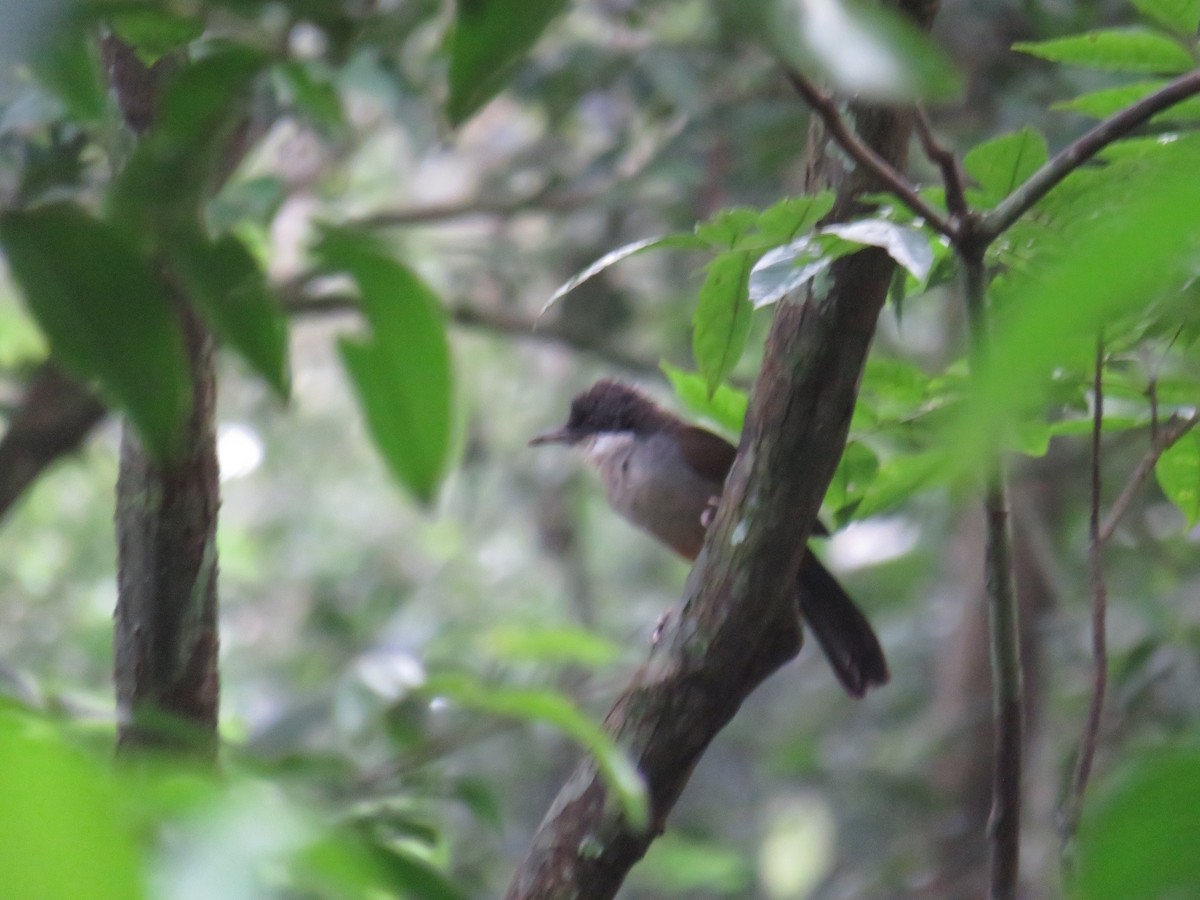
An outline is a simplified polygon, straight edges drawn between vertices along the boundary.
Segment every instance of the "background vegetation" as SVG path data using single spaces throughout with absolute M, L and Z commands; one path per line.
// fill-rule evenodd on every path
M 797 235 L 813 230 L 806 208 L 775 206 L 805 191 L 810 112 L 779 64 L 797 49 L 739 3 L 530 3 L 521 17 L 500 3 L 230 1 L 207 3 L 4 4 L 0 68 L 0 235 L 8 270 L 0 292 L 1 497 L 0 550 L 0 880 L 8 897 L 498 896 L 582 746 L 623 770 L 595 725 L 647 653 L 651 628 L 680 595 L 687 568 L 616 519 L 575 460 L 524 444 L 563 417 L 569 397 L 601 375 L 627 377 L 735 439 L 771 315 L 771 281 L 724 294 L 705 278 L 733 253 L 753 257 Z M 992 745 L 980 477 L 997 445 L 1006 448 L 1026 670 L 1024 896 L 1197 897 L 1200 694 L 1200 432 L 1193 430 L 1200 387 L 1195 100 L 1172 107 L 1068 179 L 990 248 L 996 367 L 970 382 L 960 268 L 945 244 L 892 197 L 881 198 L 894 258 L 906 267 L 879 326 L 845 457 L 825 505 L 837 532 L 821 551 L 878 627 L 894 682 L 859 703 L 846 698 L 811 647 L 764 685 L 714 743 L 623 897 L 961 897 L 985 890 Z M 114 767 L 113 610 L 117 600 L 113 507 L 123 410 L 150 451 L 170 456 L 186 413 L 187 359 L 155 278 L 166 265 L 218 337 L 220 776 L 160 758 Z M 994 207 L 1082 130 L 1196 67 L 1196 3 L 1143 0 L 1138 3 L 947 4 L 927 46 L 889 39 L 875 53 L 910 67 L 941 144 L 963 156 L 972 208 Z M 1091 466 L 1097 331 L 1103 332 L 1101 513 L 1109 514 L 1126 484 L 1135 488 L 1102 549 L 1108 599 L 1109 688 L 1079 844 L 1061 823 L 1092 690 Z M 155 127 L 135 140 L 101 67 L 100 32 L 166 73 Z M 660 234 L 680 237 L 602 269 L 537 316 L 561 284 L 610 251 Z M 860 31 L 808 52 L 838 87 Z M 939 212 L 946 204 L 938 165 L 914 151 L 910 176 Z M 19 442 L 33 416 L 81 439 L 78 449 Z M 47 380 L 47 352 L 102 397 Z M 825 261 L 862 245 L 826 234 L 812 256 Z M 1165 452 L 1147 481 L 1133 480 L 1148 451 Z M 1044 42 L 1097 29 L 1084 41 Z

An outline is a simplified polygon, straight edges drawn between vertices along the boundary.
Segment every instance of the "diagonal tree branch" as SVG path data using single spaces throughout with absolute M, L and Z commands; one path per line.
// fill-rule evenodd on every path
M 1104 148 L 1121 138 L 1156 114 L 1187 98 L 1200 93 L 1200 68 L 1176 79 L 1157 91 L 1111 116 L 1066 146 L 991 211 L 981 217 L 976 236 L 985 246 L 996 239 L 1073 171 Z
M 584 761 L 559 793 L 508 887 L 508 899 L 612 898 L 629 870 L 659 833 L 704 750 L 758 684 L 799 650 L 799 631 L 789 594 L 826 488 L 843 450 L 859 380 L 895 265 L 881 249 L 870 248 L 835 262 L 820 294 L 787 300 L 777 309 L 739 450 L 703 551 L 691 573 L 679 615 L 609 712 L 605 727 L 632 758 L 646 781 L 651 803 L 651 828 L 643 833 L 631 828 L 608 798 L 608 790 L 593 761 Z M 912 117 L 892 110 L 872 109 L 862 116 L 863 141 L 894 167 L 903 164 Z M 921 25 L 928 26 L 936 6 L 921 0 L 901 4 Z
M 843 150 L 860 166 L 872 175 L 885 188 L 917 215 L 923 217 L 935 230 L 955 241 L 959 232 L 945 216 L 925 201 L 901 172 L 854 133 L 846 123 L 833 99 L 813 85 L 805 76 L 794 70 L 787 70 L 786 75 L 791 84 L 823 121 L 829 133 Z

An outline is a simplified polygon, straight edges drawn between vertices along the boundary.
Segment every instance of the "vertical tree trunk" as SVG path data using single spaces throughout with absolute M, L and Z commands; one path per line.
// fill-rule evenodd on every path
M 114 638 L 115 678 L 120 723 L 119 748 L 169 746 L 215 756 L 219 697 L 216 571 L 217 567 L 216 529 L 219 500 L 215 432 L 215 378 L 212 340 L 187 302 L 176 298 L 193 380 L 193 403 L 180 456 L 168 463 L 157 463 L 147 455 L 130 424 L 124 424 L 117 491 L 118 593 Z

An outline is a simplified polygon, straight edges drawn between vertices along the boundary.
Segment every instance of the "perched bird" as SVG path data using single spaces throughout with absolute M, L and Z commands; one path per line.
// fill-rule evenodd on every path
M 613 380 L 602 380 L 573 399 L 565 426 L 532 439 L 529 445 L 562 444 L 576 448 L 601 477 L 611 508 L 691 561 L 700 553 L 709 519 L 737 453 L 735 447 L 716 434 L 692 425 L 658 405 L 640 390 Z M 890 679 L 884 653 L 869 622 L 832 575 L 812 553 L 807 551 L 798 577 L 798 602 L 800 615 L 817 640 L 843 687 L 856 698 Z

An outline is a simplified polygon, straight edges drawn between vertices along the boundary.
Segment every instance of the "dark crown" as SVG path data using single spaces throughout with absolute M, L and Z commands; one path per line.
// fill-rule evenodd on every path
M 606 432 L 629 431 L 636 433 L 647 433 L 661 430 L 670 425 L 672 417 L 639 389 L 616 381 L 606 379 L 598 382 L 586 391 L 576 396 L 572 402 L 567 427 L 568 431 L 581 435 Z

